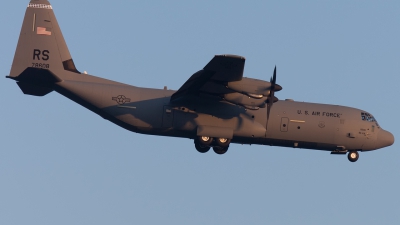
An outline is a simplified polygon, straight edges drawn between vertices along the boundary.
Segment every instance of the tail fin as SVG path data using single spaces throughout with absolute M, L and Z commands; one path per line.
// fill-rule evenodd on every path
M 56 82 L 61 81 L 63 76 L 69 73 L 80 73 L 75 66 L 51 6 L 48 0 L 31 0 L 27 8 L 11 70 L 8 78 L 17 80 L 20 87 L 25 94 L 42 96 L 52 91 L 52 85 Z

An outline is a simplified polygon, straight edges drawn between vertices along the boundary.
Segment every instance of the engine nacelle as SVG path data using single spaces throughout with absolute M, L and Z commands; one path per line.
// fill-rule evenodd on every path
M 264 96 L 260 98 L 253 98 L 248 96 L 244 94 L 238 93 L 231 93 L 223 95 L 224 100 L 225 100 L 233 104 L 240 105 L 250 109 L 257 109 L 257 107 L 265 107 L 265 103 L 267 99 L 267 96 Z
M 232 90 L 246 95 L 252 98 L 257 98 L 261 99 L 262 97 L 267 96 L 270 94 L 271 88 L 271 83 L 266 81 L 254 79 L 243 77 L 243 79 L 239 81 L 231 82 L 227 82 L 227 87 Z M 275 91 L 279 91 L 283 88 L 282 87 L 276 84 L 275 87 Z

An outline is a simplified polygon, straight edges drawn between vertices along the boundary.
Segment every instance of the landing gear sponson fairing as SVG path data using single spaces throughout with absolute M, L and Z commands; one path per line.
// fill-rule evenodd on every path
M 47 0 L 31 0 L 27 9 L 10 74 L 7 78 L 16 80 L 23 93 L 36 96 L 44 96 L 54 90 L 108 120 L 130 131 L 146 134 L 187 138 L 194 139 L 195 148 L 200 152 L 205 153 L 212 147 L 217 154 L 225 154 L 231 143 L 268 145 L 323 150 L 329 151 L 334 154 L 348 154 L 348 159 L 353 162 L 357 161 L 360 151 L 369 151 L 392 145 L 395 139 L 391 133 L 382 129 L 372 115 L 365 111 L 343 106 L 298 102 L 291 100 L 278 101 L 274 93 L 282 89 L 276 82 L 276 68 L 270 82 L 243 77 L 245 57 L 231 55 L 217 55 L 201 70 L 192 75 L 178 91 L 142 88 L 120 83 L 81 73 L 76 69 L 50 4 Z

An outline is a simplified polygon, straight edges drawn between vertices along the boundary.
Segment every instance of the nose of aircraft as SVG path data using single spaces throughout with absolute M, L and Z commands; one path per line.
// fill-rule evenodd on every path
M 380 147 L 381 148 L 385 147 L 390 146 L 394 143 L 394 137 L 391 133 L 387 131 L 382 129 L 378 134 L 377 141 L 378 139 L 378 144 Z

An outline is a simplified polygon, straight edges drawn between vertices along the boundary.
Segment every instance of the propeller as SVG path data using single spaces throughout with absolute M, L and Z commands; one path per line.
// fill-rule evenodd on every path
M 273 77 L 271 77 L 270 82 L 271 83 L 270 92 L 266 102 L 267 102 L 267 115 L 266 130 L 267 128 L 270 115 L 270 111 L 274 102 L 278 101 L 278 100 L 275 96 L 275 91 L 278 91 L 282 89 L 282 87 L 276 84 L 276 65 L 274 69 Z

